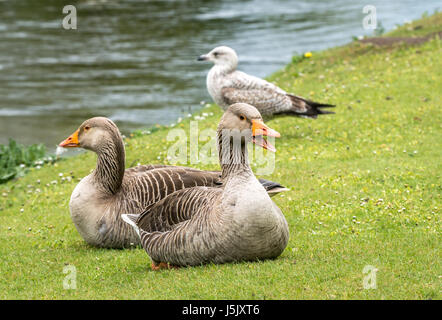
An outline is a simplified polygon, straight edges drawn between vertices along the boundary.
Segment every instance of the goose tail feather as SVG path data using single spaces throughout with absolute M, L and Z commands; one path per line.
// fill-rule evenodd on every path
M 132 226 L 138 235 L 139 236 L 140 236 L 140 232 L 139 228 L 136 223 L 137 220 L 139 216 L 139 214 L 122 214 L 121 216 L 123 221 L 127 223 Z
M 276 182 L 264 179 L 259 179 L 259 181 L 263 186 L 269 195 L 269 196 L 273 197 L 273 196 L 282 192 L 285 192 L 291 190 L 287 188 Z

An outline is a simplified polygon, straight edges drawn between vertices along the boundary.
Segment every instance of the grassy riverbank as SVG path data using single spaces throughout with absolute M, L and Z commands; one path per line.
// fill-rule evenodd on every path
M 124 250 L 105 250 L 86 246 L 70 220 L 68 205 L 70 195 L 79 178 L 88 174 L 95 165 L 95 154 L 87 153 L 30 172 L 24 177 L 0 186 L 0 298 L 58 299 L 62 298 L 85 299 L 238 299 L 440 299 L 441 278 L 440 211 L 442 136 L 440 104 L 442 79 L 441 42 L 437 37 L 418 45 L 394 44 L 381 47 L 356 43 L 314 54 L 311 58 L 298 59 L 269 78 L 285 89 L 314 100 L 336 104 L 336 114 L 315 120 L 288 118 L 273 119 L 268 124 L 283 135 L 276 143 L 276 170 L 267 178 L 280 182 L 292 190 L 274 198 L 289 222 L 291 236 L 289 244 L 282 256 L 273 261 L 206 266 L 168 271 L 154 272 L 150 270 L 150 260 L 142 249 Z M 169 128 L 161 128 L 149 134 L 139 133 L 127 140 L 127 167 L 142 163 L 166 163 L 167 149 L 174 143 L 165 141 Z M 386 36 L 421 36 L 442 29 L 442 13 L 403 26 Z M 199 129 L 216 128 L 222 112 L 215 106 L 210 106 L 200 112 Z M 64 265 L 74 265 L 77 271 L 77 290 L 63 290 Z M 364 267 L 370 265 L 377 269 L 377 289 L 363 289 Z M 189 119 L 175 125 L 189 131 Z M 217 169 L 218 165 L 195 165 L 195 167 Z

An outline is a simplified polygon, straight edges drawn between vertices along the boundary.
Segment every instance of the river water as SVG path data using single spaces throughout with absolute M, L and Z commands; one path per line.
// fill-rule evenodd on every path
M 0 0 L 0 143 L 4 143 L 11 137 L 23 144 L 44 143 L 51 147 L 63 139 L 87 118 L 100 115 L 109 117 L 117 123 L 123 133 L 157 124 L 170 124 L 179 117 L 201 108 L 201 101 L 211 102 L 205 86 L 205 77 L 210 65 L 196 61 L 196 57 L 219 45 L 228 45 L 236 50 L 240 58 L 240 70 L 263 77 L 272 73 L 289 62 L 293 54 L 319 50 L 349 42 L 353 36 L 374 34 L 372 30 L 364 30 L 362 24 L 364 6 L 368 4 L 376 6 L 378 20 L 386 30 L 420 17 L 424 12 L 433 13 L 440 5 L 440 1 L 429 0 L 423 1 L 383 1 L 379 0 L 361 1 L 344 0 L 290 1 L 275 0 L 225 1 L 171 0 L 167 1 L 93 0 L 86 1 L 36 0 Z M 77 30 L 62 29 L 63 5 L 73 4 L 77 10 Z

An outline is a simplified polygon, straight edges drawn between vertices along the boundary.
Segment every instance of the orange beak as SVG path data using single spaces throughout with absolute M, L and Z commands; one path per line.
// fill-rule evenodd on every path
M 274 146 L 270 144 L 267 140 L 263 139 L 263 136 L 276 137 L 280 137 L 280 134 L 266 125 L 264 123 L 262 120 L 252 120 L 252 136 L 253 134 L 252 142 L 262 147 L 267 150 L 275 152 L 276 150 Z
M 267 126 L 262 120 L 252 120 L 252 135 L 254 136 L 258 136 L 260 135 L 265 136 L 276 137 L 280 137 L 280 134 L 276 131 Z
M 78 135 L 79 131 L 80 130 L 76 130 L 75 132 L 66 139 L 59 144 L 60 147 L 69 148 L 79 147 Z

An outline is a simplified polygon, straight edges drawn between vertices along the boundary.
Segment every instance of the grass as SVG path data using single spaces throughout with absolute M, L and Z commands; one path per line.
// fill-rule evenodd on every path
M 9 138 L 9 143 L 6 145 L 0 145 L 0 184 L 4 183 L 12 179 L 23 176 L 24 174 L 28 172 L 29 167 L 36 167 L 40 168 L 45 163 L 55 161 L 55 157 L 50 156 L 46 156 L 46 147 L 42 144 L 36 144 L 29 146 L 24 146 Z
M 151 261 L 142 249 L 124 250 L 93 249 L 84 243 L 70 220 L 68 205 L 70 195 L 79 178 L 88 174 L 95 165 L 95 154 L 87 153 L 32 171 L 24 177 L 0 186 L 0 299 L 306 299 L 441 299 L 441 242 L 440 213 L 442 129 L 440 106 L 442 81 L 441 42 L 437 38 L 415 47 L 400 45 L 380 48 L 356 43 L 318 53 L 307 59 L 296 60 L 269 78 L 285 89 L 315 100 L 337 104 L 336 114 L 315 120 L 288 118 L 275 119 L 267 123 L 283 135 L 276 143 L 276 170 L 268 177 L 289 187 L 291 191 L 273 198 L 288 220 L 291 235 L 289 245 L 278 259 L 271 261 L 205 266 L 168 271 L 152 272 L 149 267 Z M 126 141 L 128 166 L 138 163 L 166 163 L 167 150 L 173 143 L 166 140 L 168 129 L 162 127 L 151 133 L 136 132 Z M 393 31 L 392 35 L 411 36 L 442 28 L 442 14 L 437 14 L 412 23 L 422 26 L 415 30 L 408 25 Z M 199 122 L 200 129 L 215 128 L 222 113 L 215 105 L 200 111 L 207 114 Z M 77 270 L 77 290 L 63 290 L 64 265 L 74 265 Z M 377 289 L 363 289 L 364 269 L 368 264 L 377 268 Z M 175 126 L 188 132 L 189 121 L 185 120 Z M 201 169 L 217 169 L 218 165 L 198 165 Z

